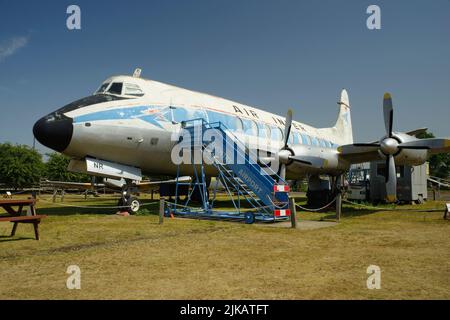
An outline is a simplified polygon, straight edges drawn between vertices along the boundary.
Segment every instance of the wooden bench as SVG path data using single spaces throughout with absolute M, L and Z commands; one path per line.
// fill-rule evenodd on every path
M 35 237 L 36 240 L 39 240 L 39 231 L 38 226 L 41 220 L 42 219 L 48 217 L 45 215 L 33 215 L 31 216 L 18 216 L 0 217 L 0 222 L 10 222 L 14 224 L 12 229 L 11 236 L 14 236 L 16 232 L 18 224 L 21 223 L 32 223 L 34 227 Z
M 14 224 L 12 229 L 11 236 L 14 236 L 16 232 L 19 223 L 32 223 L 34 227 L 35 236 L 36 240 L 39 240 L 39 233 L 38 226 L 41 220 L 47 216 L 43 215 L 36 215 L 35 204 L 36 200 L 32 198 L 31 199 L 5 200 L 0 200 L 0 207 L 4 209 L 8 214 L 6 215 L 0 215 L 0 222 L 10 222 Z M 23 216 L 22 211 L 24 207 L 29 207 L 29 215 Z M 14 209 L 15 206 L 18 209 Z

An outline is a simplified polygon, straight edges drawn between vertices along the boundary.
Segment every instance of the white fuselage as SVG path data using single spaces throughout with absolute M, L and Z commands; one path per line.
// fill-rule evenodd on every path
M 174 175 L 177 167 L 171 162 L 171 151 L 175 142 L 171 140 L 172 134 L 180 129 L 180 122 L 201 117 L 208 122 L 220 121 L 237 136 L 253 145 L 257 144 L 267 146 L 270 152 L 277 152 L 283 145 L 284 117 L 232 101 L 176 87 L 158 82 L 125 76 L 117 76 L 106 80 L 105 83 L 131 83 L 139 86 L 144 94 L 142 97 L 128 96 L 124 99 L 98 103 L 79 108 L 63 113 L 68 117 L 73 119 L 73 132 L 71 142 L 63 152 L 72 157 L 81 158 L 88 156 L 138 167 L 144 172 L 153 174 Z M 335 154 L 339 144 L 349 143 L 340 136 L 294 121 L 290 138 L 291 144 L 301 144 L 308 148 L 322 149 Z

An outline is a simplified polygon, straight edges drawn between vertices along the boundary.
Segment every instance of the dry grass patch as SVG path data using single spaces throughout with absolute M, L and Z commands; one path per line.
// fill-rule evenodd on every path
M 5 299 L 274 299 L 403 299 L 450 299 L 450 244 L 449 240 L 450 222 L 442 220 L 442 213 L 412 211 L 376 212 L 347 207 L 343 218 L 338 226 L 306 231 L 246 225 L 229 222 L 181 219 L 171 219 L 159 226 L 157 215 L 125 217 L 108 216 L 105 211 L 89 214 L 85 210 L 78 214 L 76 209 L 54 209 L 53 205 L 40 203 L 41 211 L 52 215 L 41 224 L 42 241 L 33 241 L 31 226 L 20 226 L 16 238 L 0 237 L 0 298 Z M 372 264 L 380 265 L 382 272 L 382 290 L 368 290 L 366 286 L 366 267 Z M 82 273 L 82 290 L 66 290 L 66 267 L 72 264 L 80 266 Z M 330 220 L 333 213 L 317 214 L 299 213 L 301 219 Z M 9 234 L 10 225 L 0 222 L 0 236 Z M 444 203 L 434 202 L 413 209 L 442 207 Z M 78 202 L 73 203 L 98 205 L 98 201 Z M 115 204 L 110 201 L 102 201 L 105 206 Z M 156 211 L 157 205 L 150 209 Z

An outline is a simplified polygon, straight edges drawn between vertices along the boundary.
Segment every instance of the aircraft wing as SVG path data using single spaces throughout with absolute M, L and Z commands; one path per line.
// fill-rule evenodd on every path
M 338 147 L 339 157 L 352 164 L 357 163 L 369 162 L 377 160 L 381 160 L 383 159 L 379 152 L 379 146 L 372 144 L 348 144 L 350 145 L 345 145 Z
M 354 144 L 344 145 L 338 147 L 339 156 L 350 163 L 358 163 L 383 159 L 380 153 L 381 148 L 380 143 L 359 143 Z M 450 152 L 450 139 L 446 138 L 432 138 L 428 139 L 417 139 L 397 144 L 397 150 L 407 149 L 416 150 L 427 150 L 429 155 Z

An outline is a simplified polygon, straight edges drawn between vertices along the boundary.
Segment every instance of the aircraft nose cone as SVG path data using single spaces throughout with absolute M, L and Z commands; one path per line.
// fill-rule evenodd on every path
M 41 144 L 54 150 L 60 152 L 64 151 L 68 146 L 71 140 L 73 132 L 73 120 L 70 118 L 58 113 L 54 112 L 42 118 L 36 122 L 33 128 L 33 133 L 35 137 Z

